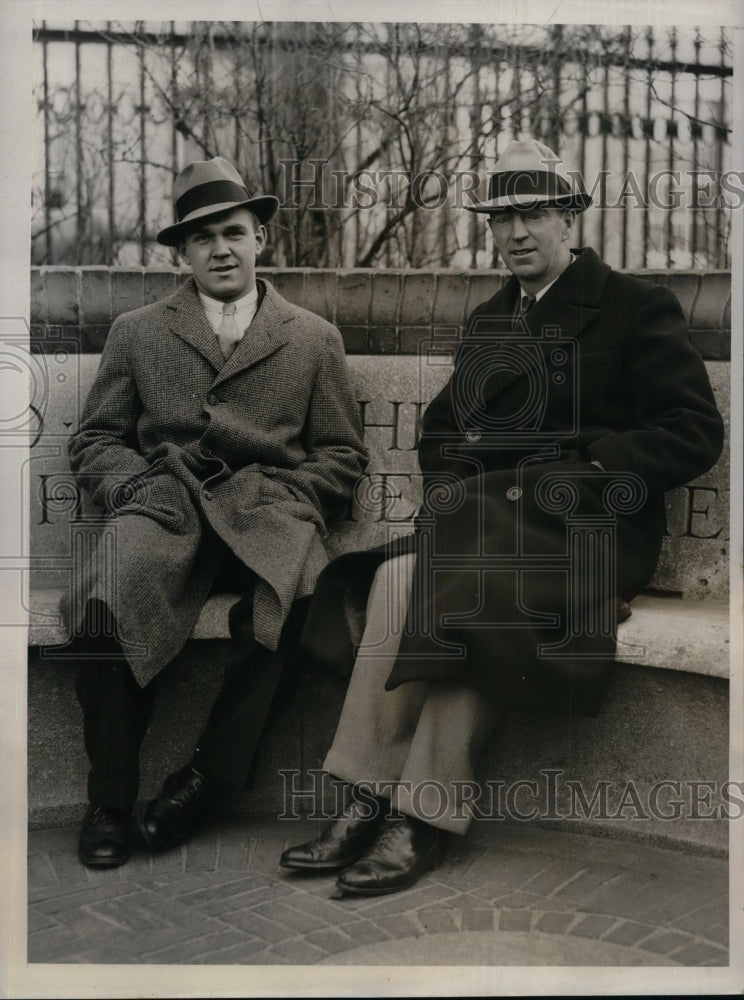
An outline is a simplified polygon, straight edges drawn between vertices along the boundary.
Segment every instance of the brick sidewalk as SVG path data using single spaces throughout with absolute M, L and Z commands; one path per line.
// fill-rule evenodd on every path
M 98 871 L 83 869 L 75 857 L 77 829 L 31 831 L 28 844 L 29 882 L 28 963 L 153 963 L 233 965 L 416 964 L 686 966 L 725 966 L 728 961 L 728 862 L 718 857 L 700 856 L 615 839 L 504 824 L 479 825 L 466 839 L 456 841 L 445 864 L 405 892 L 375 899 L 335 898 L 334 877 L 282 872 L 276 867 L 283 847 L 314 835 L 320 827 L 308 821 L 286 823 L 266 818 L 229 822 L 168 854 L 150 857 L 142 847 L 123 868 Z

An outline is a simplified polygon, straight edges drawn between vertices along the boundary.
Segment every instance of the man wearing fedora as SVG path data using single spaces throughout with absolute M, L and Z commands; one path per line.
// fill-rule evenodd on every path
M 328 322 L 286 301 L 254 272 L 279 200 L 272 196 L 251 196 L 236 169 L 218 157 L 188 165 L 177 177 L 174 190 L 176 222 L 158 234 L 159 243 L 179 248 L 193 275 L 169 298 L 118 317 L 110 329 L 99 369 L 69 449 L 71 466 L 94 501 L 104 509 L 113 547 L 99 546 L 76 574 L 65 609 L 78 652 L 76 690 L 83 712 L 85 746 L 89 757 L 88 808 L 77 846 L 81 862 L 92 867 L 125 863 L 133 848 L 131 818 L 138 791 L 140 745 L 150 718 L 157 677 L 184 646 L 210 593 L 219 587 L 241 595 L 229 618 L 234 654 L 189 763 L 167 779 L 159 796 L 147 804 L 139 827 L 150 850 L 164 850 L 184 840 L 208 818 L 222 793 L 244 787 L 318 573 L 328 561 L 323 542 L 329 522 L 343 513 L 367 459 L 339 331 Z
M 703 361 L 691 346 L 681 306 L 668 288 L 613 271 L 591 248 L 571 249 L 575 216 L 591 206 L 590 196 L 572 187 L 555 154 L 541 143 L 528 139 L 511 142 L 495 165 L 487 201 L 467 207 L 486 216 L 497 249 L 512 275 L 503 287 L 469 317 L 450 380 L 424 412 L 418 453 L 425 493 L 412 535 L 375 551 L 343 555 L 321 574 L 303 636 L 308 654 L 351 677 L 337 730 L 324 767 L 353 790 L 342 813 L 316 840 L 285 850 L 281 864 L 290 869 L 339 872 L 336 885 L 343 894 L 374 895 L 405 889 L 438 862 L 448 833 L 464 834 L 478 808 L 474 768 L 499 716 L 509 704 L 519 703 L 592 714 L 597 712 L 615 656 L 617 620 L 653 576 L 665 527 L 664 494 L 711 468 L 722 449 L 722 427 Z M 363 632 L 342 609 L 363 605 L 369 589 Z

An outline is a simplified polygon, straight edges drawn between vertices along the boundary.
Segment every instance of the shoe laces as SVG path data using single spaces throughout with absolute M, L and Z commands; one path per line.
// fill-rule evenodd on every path
M 374 843 L 373 850 L 377 853 L 383 854 L 391 850 L 395 850 L 401 837 L 407 834 L 408 824 L 405 819 L 397 819 L 385 823 L 382 831 Z
M 208 792 L 208 781 L 201 775 L 192 769 L 192 773 L 188 777 L 184 783 L 175 791 L 169 793 L 167 797 L 173 801 L 183 805 L 187 805 L 205 796 Z

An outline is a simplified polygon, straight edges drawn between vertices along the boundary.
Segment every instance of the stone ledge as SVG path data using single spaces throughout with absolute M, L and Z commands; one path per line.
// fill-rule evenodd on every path
M 258 273 L 272 282 L 280 293 L 292 302 L 318 313 L 341 328 L 349 352 L 415 354 L 417 341 L 404 331 L 423 330 L 430 336 L 435 327 L 448 327 L 458 335 L 470 311 L 495 293 L 509 274 L 503 270 L 468 271 L 441 269 L 368 269 L 258 268 Z M 99 328 L 123 312 L 138 308 L 170 293 L 189 271 L 172 269 L 77 267 L 50 266 L 31 268 L 31 304 L 32 346 L 38 353 L 55 350 L 53 330 L 59 329 L 82 350 L 101 351 L 102 341 Z M 723 360 L 730 358 L 730 275 L 728 271 L 670 271 L 637 269 L 626 272 L 666 285 L 677 294 L 690 326 L 692 341 L 705 358 Z
M 619 645 L 617 659 L 621 662 L 650 666 L 728 679 L 730 671 L 730 620 L 728 603 L 720 600 L 697 601 L 665 595 L 643 594 L 632 602 L 632 616 L 618 628 Z M 642 648 L 635 650 L 631 649 L 632 644 Z
M 729 608 L 727 602 L 711 600 L 702 601 L 646 594 L 633 600 L 631 617 L 618 628 L 618 660 L 622 662 L 725 679 L 729 679 Z M 33 646 L 52 646 L 65 644 L 67 635 L 58 609 L 63 590 L 50 588 L 32 592 L 28 645 Z M 237 599 L 236 595 L 220 594 L 212 597 L 202 610 L 191 637 L 195 640 L 225 639 L 229 637 L 228 624 L 229 609 Z

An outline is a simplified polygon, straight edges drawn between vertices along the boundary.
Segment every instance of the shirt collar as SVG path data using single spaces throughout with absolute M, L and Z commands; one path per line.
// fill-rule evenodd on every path
M 208 313 L 215 314 L 222 316 L 223 308 L 224 303 L 205 294 L 198 290 L 198 294 L 203 306 Z M 253 289 L 244 296 L 239 299 L 234 301 L 238 313 L 245 309 L 249 308 L 256 305 L 258 298 L 258 288 L 254 285 Z

